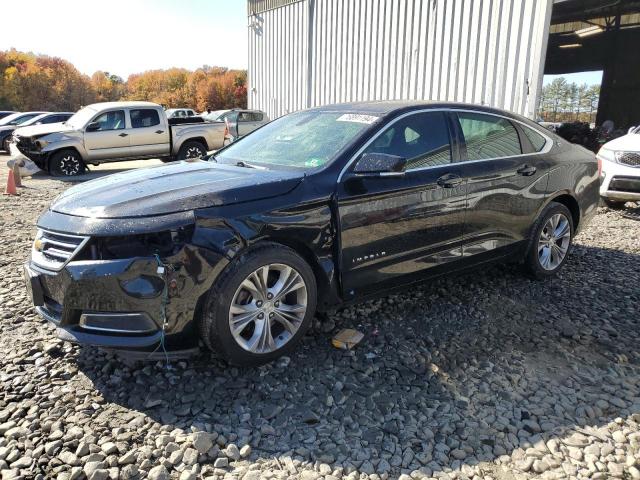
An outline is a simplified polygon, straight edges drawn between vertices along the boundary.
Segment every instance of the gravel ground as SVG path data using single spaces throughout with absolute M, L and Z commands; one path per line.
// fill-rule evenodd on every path
M 70 184 L 44 179 L 28 179 L 20 197 L 3 197 L 0 206 L 3 241 L 0 245 L 0 461 L 1 478 L 119 479 L 134 478 L 352 479 L 403 478 L 640 478 L 640 367 L 638 317 L 640 302 L 640 221 L 603 208 L 589 227 L 579 236 L 568 264 L 556 279 L 537 283 L 522 276 L 516 266 L 497 266 L 474 274 L 445 279 L 396 295 L 348 308 L 334 315 L 290 357 L 257 369 L 229 368 L 204 353 L 191 360 L 131 366 L 108 352 L 62 343 L 54 338 L 54 329 L 36 316 L 25 295 L 20 267 L 27 256 L 34 233 L 34 221 L 51 199 Z M 357 328 L 366 333 L 365 341 L 350 353 L 334 349 L 329 345 L 330 332 L 341 326 Z

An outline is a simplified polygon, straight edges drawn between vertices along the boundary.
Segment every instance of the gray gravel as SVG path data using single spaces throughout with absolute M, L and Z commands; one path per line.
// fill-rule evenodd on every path
M 20 268 L 30 249 L 36 216 L 68 183 L 37 179 L 27 180 L 19 198 L 1 197 L 0 222 L 3 237 L 0 249 L 0 468 L 3 478 L 115 479 L 284 478 L 300 479 L 455 478 L 640 478 L 640 368 L 638 316 L 640 301 L 640 221 L 603 208 L 589 228 L 581 234 L 567 266 L 557 279 L 535 283 L 520 274 L 517 266 L 496 266 L 473 274 L 435 281 L 402 294 L 348 308 L 330 317 L 291 357 L 257 369 L 229 368 L 205 353 L 189 361 L 175 361 L 167 368 L 162 364 L 130 365 L 102 350 L 83 348 L 55 340 L 53 328 L 39 319 L 26 299 Z M 338 327 L 356 327 L 367 335 L 352 353 L 331 348 L 329 338 Z

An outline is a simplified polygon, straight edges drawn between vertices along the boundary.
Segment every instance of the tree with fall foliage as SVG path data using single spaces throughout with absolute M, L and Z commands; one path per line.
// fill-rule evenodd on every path
M 74 111 L 85 105 L 96 102 L 123 100 L 145 100 L 163 104 L 166 108 L 185 107 L 201 111 L 207 109 L 246 108 L 247 98 L 246 81 L 247 75 L 245 70 L 230 70 L 226 68 L 205 66 L 194 71 L 178 68 L 151 71 L 130 75 L 126 81 L 116 75 L 101 71 L 96 72 L 90 77 L 79 72 L 71 63 L 59 58 L 12 50 L 0 52 L 0 109 L 25 110 Z

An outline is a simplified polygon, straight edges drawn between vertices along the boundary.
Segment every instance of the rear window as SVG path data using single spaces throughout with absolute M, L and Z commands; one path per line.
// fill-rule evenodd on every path
M 160 124 L 159 116 L 157 110 L 153 109 L 138 109 L 134 110 L 130 110 L 130 115 L 132 128 L 143 128 L 155 126 Z
M 522 151 L 518 134 L 514 126 L 507 120 L 497 116 L 485 114 L 460 112 L 458 116 L 465 140 L 468 160 L 475 160 L 497 158 L 505 157 L 522 154 Z
M 540 152 L 544 148 L 546 144 L 546 139 L 540 134 L 532 129 L 528 127 L 523 126 L 522 129 L 527 137 L 531 143 L 533 147 L 536 152 Z

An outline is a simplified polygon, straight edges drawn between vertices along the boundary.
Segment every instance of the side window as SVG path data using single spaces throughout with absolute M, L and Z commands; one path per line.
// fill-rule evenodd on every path
M 95 118 L 92 123 L 98 123 L 99 127 L 96 131 L 101 131 L 116 130 L 125 129 L 125 115 L 123 110 L 118 110 L 116 111 L 111 111 L 101 114 Z
M 522 154 L 522 151 L 518 134 L 514 126 L 506 119 L 491 115 L 476 113 L 459 112 L 458 117 L 465 140 L 468 160 L 476 160 L 505 157 Z
M 263 113 L 259 112 L 252 112 L 252 121 L 260 122 L 263 121 Z
M 238 117 L 238 122 L 247 122 L 252 121 L 250 112 L 239 112 Z
M 442 112 L 426 112 L 410 115 L 400 120 L 389 127 L 380 135 L 374 141 L 365 151 L 365 153 L 381 153 L 399 156 L 406 158 L 407 162 L 406 170 L 414 169 L 447 164 L 452 161 L 450 138 L 445 116 Z
M 192 110 L 188 110 L 187 112 L 187 116 L 190 117 L 194 116 L 194 112 Z
M 522 126 L 522 130 L 525 134 L 531 143 L 533 147 L 536 152 L 540 152 L 545 146 L 547 141 L 543 136 L 534 130 L 526 126 Z
M 130 114 L 131 124 L 132 128 L 143 128 L 155 126 L 160 124 L 160 119 L 157 110 L 153 109 L 137 109 L 135 110 L 130 110 Z

